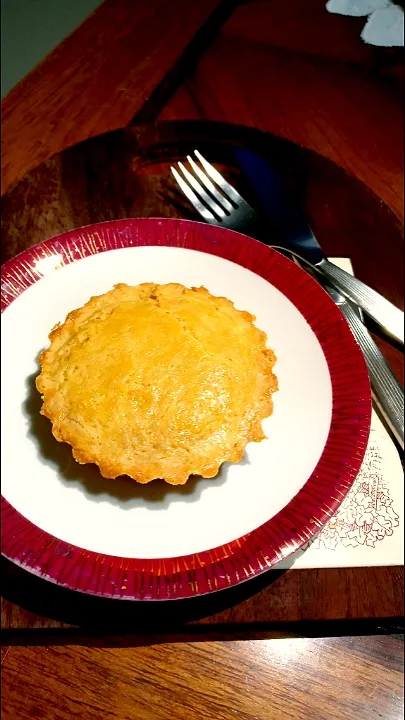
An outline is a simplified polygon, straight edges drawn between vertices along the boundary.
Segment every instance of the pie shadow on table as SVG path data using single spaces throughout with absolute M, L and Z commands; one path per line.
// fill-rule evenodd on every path
M 183 600 L 153 601 L 136 601 L 102 598 L 77 592 L 58 586 L 30 573 L 1 556 L 0 565 L 2 580 L 2 596 L 8 601 L 31 613 L 62 623 L 84 628 L 94 633 L 95 641 L 101 634 L 105 636 L 117 634 L 137 634 L 141 635 L 173 632 L 182 628 L 185 624 L 215 615 L 248 600 L 276 581 L 286 570 L 270 570 L 255 578 L 231 588 L 199 597 Z M 245 630 L 243 625 L 238 624 L 239 633 L 254 633 L 260 630 L 249 623 Z M 210 630 L 224 633 L 224 624 L 205 627 L 206 631 Z M 229 627 L 226 622 L 225 632 L 233 632 L 231 623 Z M 285 634 L 286 628 L 280 628 L 280 634 Z M 52 634 L 52 628 L 45 628 L 46 632 Z M 270 615 L 268 622 L 271 626 L 272 619 Z M 277 622 L 274 632 L 279 631 Z M 13 635 L 13 627 L 9 631 Z

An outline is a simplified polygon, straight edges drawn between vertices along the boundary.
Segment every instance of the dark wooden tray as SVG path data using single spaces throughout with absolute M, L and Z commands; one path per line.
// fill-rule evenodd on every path
M 179 121 L 131 128 L 102 135 L 69 148 L 36 168 L 17 183 L 2 199 L 2 232 L 1 245 L 3 262 L 30 246 L 71 228 L 114 218 L 150 216 L 199 218 L 178 191 L 169 171 L 170 164 L 197 148 L 223 172 L 248 200 L 249 192 L 234 160 L 233 149 L 238 146 L 249 146 L 260 151 L 284 177 L 292 191 L 305 209 L 317 237 L 329 256 L 346 256 L 352 259 L 356 275 L 399 305 L 403 302 L 403 269 L 398 260 L 404 253 L 401 221 L 365 185 L 325 158 L 272 135 L 233 125 L 201 121 Z M 209 623 L 254 623 L 391 618 L 403 616 L 403 568 L 371 568 L 272 572 L 232 590 L 193 602 L 160 605 L 157 609 L 151 604 L 130 604 L 87 597 L 58 588 L 28 574 L 2 558 L 3 587 L 2 628 L 59 627 L 68 624 L 105 625 L 106 617 L 133 627 L 148 622 L 178 623 L 211 616 Z M 377 341 L 400 380 L 403 376 L 403 353 L 377 335 Z

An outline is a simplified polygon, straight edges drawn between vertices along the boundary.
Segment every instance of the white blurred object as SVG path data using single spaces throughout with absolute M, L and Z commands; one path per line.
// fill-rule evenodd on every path
M 367 43 L 372 45 L 384 47 L 404 47 L 404 12 L 402 8 L 389 0 L 327 0 L 326 9 L 331 13 L 357 17 L 366 17 L 368 18 L 361 34 L 362 39 Z

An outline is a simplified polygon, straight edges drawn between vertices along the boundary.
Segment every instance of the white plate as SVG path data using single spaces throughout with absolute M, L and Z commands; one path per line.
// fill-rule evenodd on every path
M 50 273 L 26 290 L 7 307 L 2 316 L 2 494 L 9 503 L 28 520 L 55 537 L 87 550 L 129 558 L 155 558 L 183 556 L 223 545 L 259 527 L 286 506 L 307 481 L 322 454 L 330 427 L 332 408 L 332 388 L 327 362 L 317 338 L 302 315 L 283 294 L 261 277 L 225 259 L 188 249 L 151 246 L 112 250 L 88 257 Z M 130 480 L 103 480 L 94 466 L 80 466 L 72 458 L 70 447 L 56 442 L 51 434 L 49 421 L 39 416 L 40 398 L 34 386 L 38 354 L 48 343 L 47 336 L 54 325 L 63 320 L 68 312 L 82 305 L 93 295 L 106 292 L 119 282 L 135 285 L 144 282 L 178 282 L 190 287 L 204 285 L 212 294 L 229 297 L 237 308 L 255 314 L 257 326 L 267 333 L 269 345 L 277 355 L 275 371 L 279 381 L 279 390 L 274 397 L 274 414 L 263 423 L 268 440 L 248 446 L 244 460 L 237 465 L 225 465 L 216 479 L 192 479 L 183 487 L 170 487 L 159 480 L 143 487 Z

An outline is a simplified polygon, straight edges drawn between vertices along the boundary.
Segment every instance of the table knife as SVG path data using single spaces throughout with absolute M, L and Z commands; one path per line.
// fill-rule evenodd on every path
M 400 446 L 404 451 L 404 392 L 379 349 L 361 320 L 353 304 L 325 281 L 323 286 L 345 317 L 363 353 L 368 369 L 374 402 Z
M 330 262 L 322 250 L 297 203 L 291 199 L 281 178 L 261 156 L 246 148 L 238 148 L 233 151 L 237 161 L 268 217 L 283 235 L 286 247 L 315 267 L 317 271 L 327 278 L 340 293 L 348 298 L 362 309 L 390 335 L 404 345 L 404 313 L 384 297 L 361 281 Z

